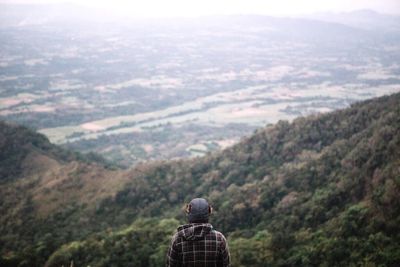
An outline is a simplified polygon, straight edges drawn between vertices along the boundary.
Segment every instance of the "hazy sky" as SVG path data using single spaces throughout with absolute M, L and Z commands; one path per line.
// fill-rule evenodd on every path
M 153 17 L 168 16 L 192 16 L 222 14 L 250 14 L 283 15 L 307 14 L 311 13 L 328 11 L 333 12 L 350 11 L 358 9 L 371 9 L 383 13 L 400 14 L 400 0 L 0 0 L 1 3 L 57 3 L 68 2 L 82 5 L 105 8 L 119 12 L 128 13 L 137 16 L 149 16 Z

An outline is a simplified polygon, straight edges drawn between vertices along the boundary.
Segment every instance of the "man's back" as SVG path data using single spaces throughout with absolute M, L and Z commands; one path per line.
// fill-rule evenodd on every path
M 178 227 L 178 231 L 174 236 L 167 255 L 167 266 L 170 267 L 174 266 L 197 267 L 222 266 L 224 267 L 229 266 L 229 251 L 225 237 L 219 232 L 214 230 L 211 224 L 207 223 L 191 223 Z

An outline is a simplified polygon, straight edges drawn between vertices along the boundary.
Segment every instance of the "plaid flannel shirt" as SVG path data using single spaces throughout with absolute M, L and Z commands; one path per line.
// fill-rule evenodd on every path
M 186 267 L 211 267 L 209 266 L 218 267 L 216 266 L 226 267 L 230 266 L 230 258 L 228 246 L 225 237 L 219 232 L 213 229 L 212 225 L 207 223 L 192 223 L 194 224 L 189 224 L 178 227 L 177 232 L 173 237 L 167 256 L 167 267 L 173 267 L 177 266 Z

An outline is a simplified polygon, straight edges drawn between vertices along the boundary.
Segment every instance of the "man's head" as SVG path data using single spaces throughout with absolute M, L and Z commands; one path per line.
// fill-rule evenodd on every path
M 212 212 L 212 208 L 205 199 L 201 198 L 194 198 L 190 203 L 186 205 L 186 212 L 188 216 L 189 223 L 207 223 L 209 218 L 209 216 Z

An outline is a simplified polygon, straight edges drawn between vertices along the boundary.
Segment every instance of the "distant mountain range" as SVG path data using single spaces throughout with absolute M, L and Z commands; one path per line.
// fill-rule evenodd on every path
M 70 266 L 73 261 L 74 266 L 162 266 L 171 235 L 176 227 L 185 220 L 181 206 L 194 197 L 201 196 L 209 199 L 216 211 L 211 220 L 214 226 L 225 233 L 228 238 L 234 266 L 396 266 L 400 260 L 400 199 L 400 93 L 355 104 L 349 108 L 326 114 L 299 118 L 290 123 L 281 121 L 274 125 L 257 131 L 231 148 L 198 159 L 156 162 L 139 165 L 129 171 L 106 165 L 93 157 L 89 158 L 52 146 L 45 137 L 26 128 L 5 122 L 0 125 L 0 261 L 0 266 Z
M 371 10 L 360 10 L 356 11 L 343 13 L 318 13 L 313 15 L 305 16 L 307 18 L 323 21 L 329 22 L 338 23 L 350 26 L 367 30 L 381 31 L 388 32 L 400 32 L 400 15 L 395 15 L 381 14 Z
M 122 16 L 103 9 L 95 8 L 91 8 L 83 6 L 71 4 L 43 4 L 39 5 L 17 4 L 0 4 L 0 26 L 15 26 L 40 25 L 57 22 L 97 22 L 129 21 L 133 19 L 126 15 Z M 378 13 L 372 10 L 364 9 L 366 10 L 358 10 L 350 12 L 336 13 L 317 13 L 309 15 L 298 16 L 299 18 L 308 19 L 342 24 L 353 27 L 369 30 L 383 30 L 389 32 L 394 31 L 398 32 L 400 29 L 400 16 L 396 15 L 391 15 Z M 257 15 L 245 15 L 249 17 L 254 17 Z

